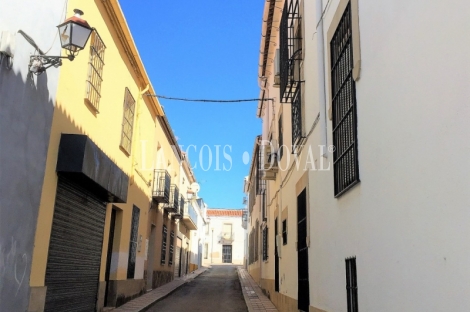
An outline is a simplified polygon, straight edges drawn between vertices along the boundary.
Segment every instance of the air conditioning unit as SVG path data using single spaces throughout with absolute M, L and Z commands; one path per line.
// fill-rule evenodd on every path
M 268 171 L 277 172 L 279 168 L 278 167 L 278 156 L 277 151 L 273 150 L 274 149 L 275 149 L 276 142 L 273 142 L 269 145 L 264 145 L 263 148 L 263 167 L 264 171 Z

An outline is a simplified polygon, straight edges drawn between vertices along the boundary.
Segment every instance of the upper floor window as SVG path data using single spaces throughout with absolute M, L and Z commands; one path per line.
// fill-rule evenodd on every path
M 357 125 L 356 92 L 355 81 L 353 77 L 353 70 L 354 66 L 351 10 L 351 5 L 349 2 L 330 42 L 331 64 L 332 115 L 333 139 L 333 143 L 336 149 L 333 155 L 334 173 L 334 195 L 338 197 L 360 181 L 359 176 L 358 150 L 357 141 Z
M 129 156 L 131 152 L 132 143 L 133 127 L 135 109 L 135 101 L 130 92 L 128 88 L 126 88 L 125 91 L 124 101 L 123 116 L 122 126 L 121 141 L 120 145 Z
M 88 71 L 86 83 L 86 91 L 85 98 L 86 102 L 92 106 L 96 111 L 99 111 L 99 104 L 101 96 L 101 86 L 103 79 L 104 54 L 106 47 L 103 42 L 99 35 L 96 31 L 93 31 L 91 41 L 90 50 L 90 54 L 88 66 Z
M 302 41 L 301 21 L 300 10 L 300 4 L 299 0 L 286 0 L 283 11 L 280 26 L 280 92 L 281 102 L 287 102 L 293 98 L 297 89 L 301 82 Z

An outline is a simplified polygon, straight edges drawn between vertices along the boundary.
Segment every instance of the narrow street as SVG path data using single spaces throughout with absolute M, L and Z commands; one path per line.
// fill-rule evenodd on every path
M 246 305 L 243 297 L 236 269 L 236 266 L 229 266 L 221 265 L 213 267 L 166 298 L 160 301 L 147 311 L 159 312 L 164 311 L 172 312 L 177 311 L 225 311 L 230 312 L 247 311 Z

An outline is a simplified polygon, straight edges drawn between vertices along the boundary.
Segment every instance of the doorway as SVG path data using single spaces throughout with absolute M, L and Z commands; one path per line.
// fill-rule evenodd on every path
M 156 226 L 152 223 L 151 228 L 150 235 L 148 244 L 147 257 L 147 291 L 149 291 L 153 289 L 153 273 L 154 267 L 155 249 L 155 245 L 156 233 L 155 235 L 156 230 Z
M 297 197 L 297 238 L 298 246 L 297 250 L 298 258 L 298 309 L 301 311 L 309 311 L 309 281 L 308 258 L 307 231 L 307 213 L 306 190 L 305 188 Z
M 275 255 L 275 291 L 278 292 L 279 292 L 279 266 L 278 247 L 278 220 L 276 217 L 275 222 L 275 233 L 274 237 Z
M 222 255 L 223 257 L 223 263 L 232 263 L 232 245 L 223 245 Z

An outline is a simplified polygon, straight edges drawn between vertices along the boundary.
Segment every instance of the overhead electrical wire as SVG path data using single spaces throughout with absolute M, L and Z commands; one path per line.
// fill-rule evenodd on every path
M 148 96 L 156 97 L 158 98 L 172 100 L 179 101 L 196 102 L 200 102 L 221 103 L 230 103 L 245 102 L 266 101 L 274 101 L 274 99 L 270 98 L 261 99 L 257 98 L 253 99 L 245 99 L 225 100 L 204 99 L 194 99 L 184 98 L 170 97 L 161 95 L 153 94 L 145 94 Z

